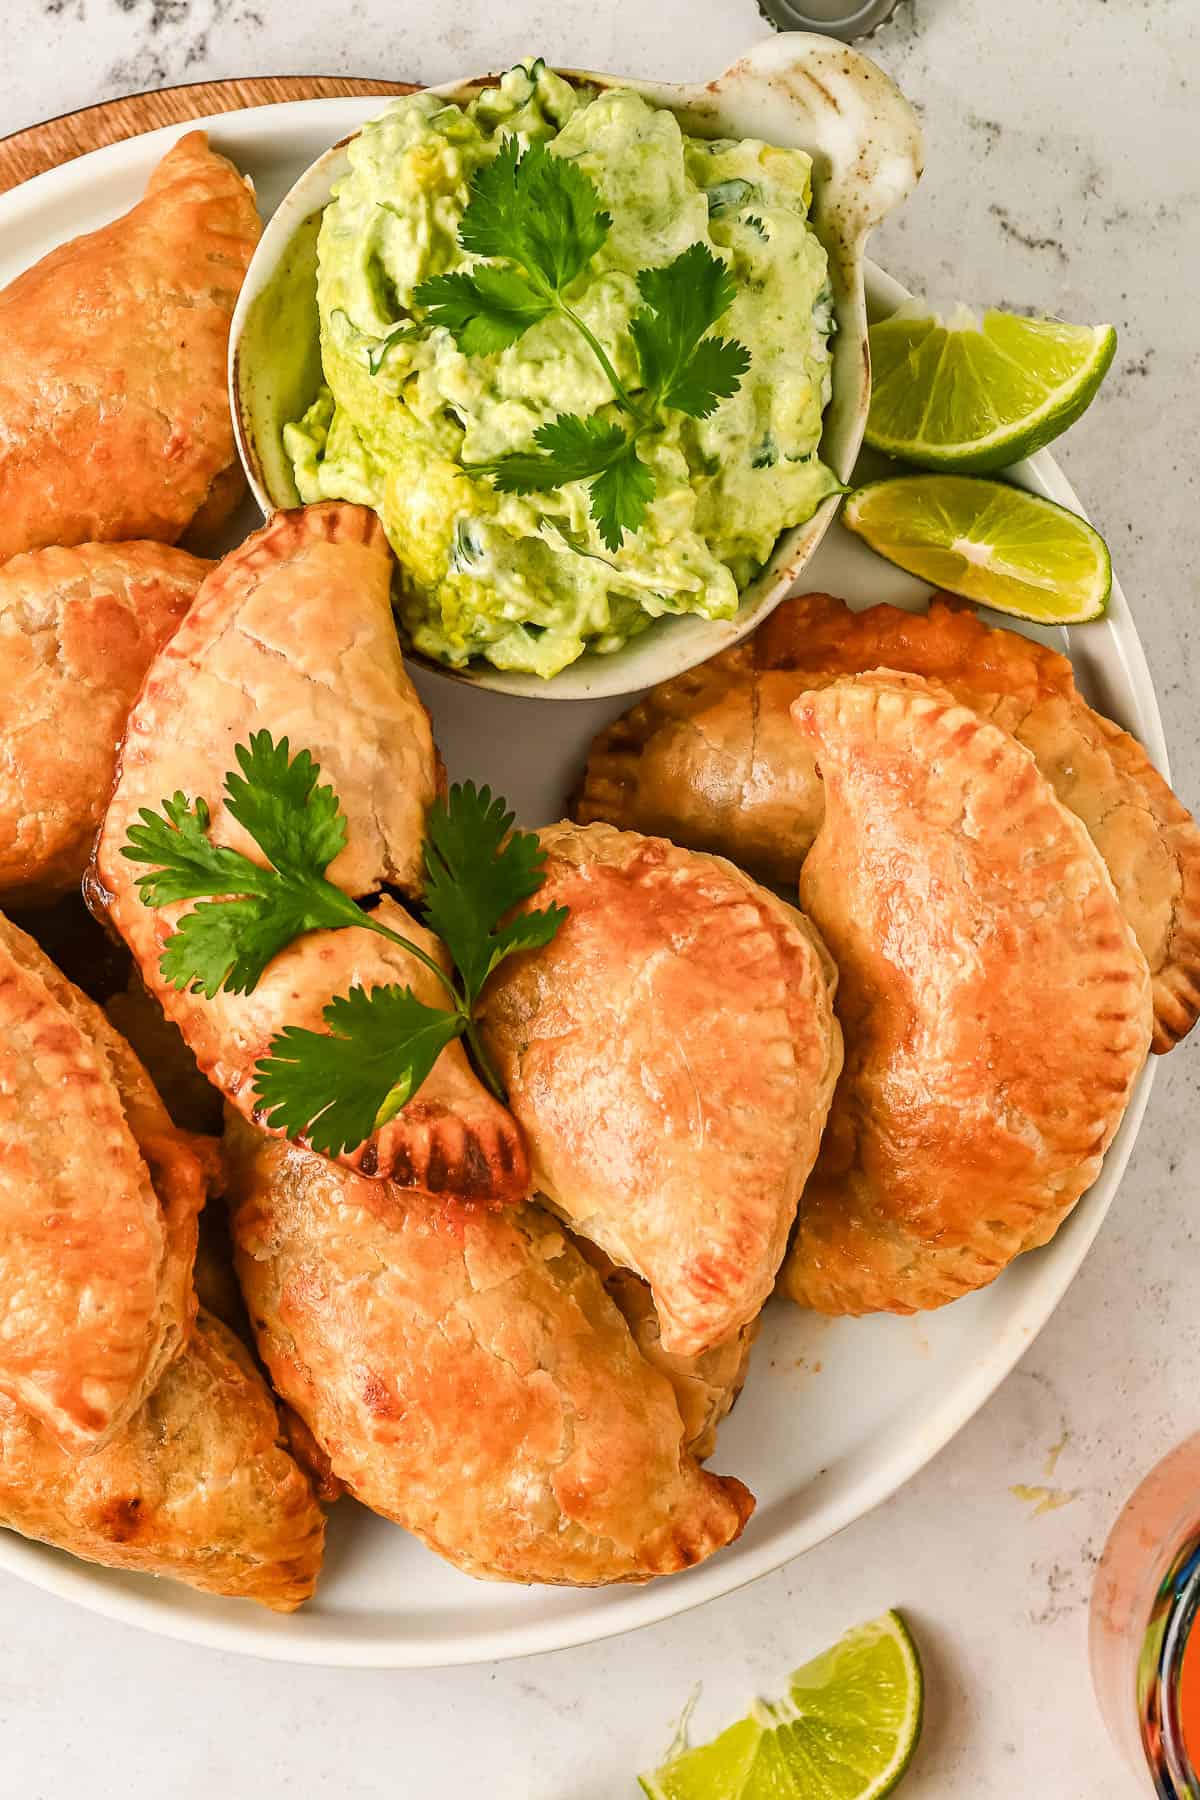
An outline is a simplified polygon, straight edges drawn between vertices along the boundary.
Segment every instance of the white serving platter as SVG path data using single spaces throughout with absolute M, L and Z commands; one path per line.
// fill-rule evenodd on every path
M 651 1623 L 739 1587 L 821 1542 L 883 1501 L 936 1454 L 990 1396 L 1047 1321 L 1078 1268 L 1116 1194 L 1149 1095 L 1153 1065 L 1144 1074 L 1097 1182 L 1047 1249 L 1023 1257 L 991 1288 L 940 1312 L 911 1319 L 822 1320 L 783 1302 L 770 1305 L 744 1394 L 723 1430 L 713 1466 L 747 1481 L 759 1505 L 740 1543 L 695 1570 L 647 1586 L 581 1591 L 478 1583 L 458 1574 L 406 1533 L 343 1500 L 331 1515 L 329 1551 L 317 1597 L 299 1613 L 283 1619 L 245 1602 L 208 1598 L 174 1583 L 107 1571 L 0 1531 L 0 1567 L 99 1612 L 182 1640 L 287 1661 L 346 1666 L 417 1667 L 499 1659 L 575 1645 Z M 594 730 L 631 702 L 629 697 L 555 706 L 475 689 L 421 670 L 417 677 L 452 777 L 472 775 L 507 795 L 526 824 L 559 817 Z M 184 128 L 174 127 L 93 152 L 0 197 L 0 285 L 61 241 L 116 216 L 138 198 L 154 165 Z M 380 108 L 382 98 L 295 102 L 200 119 L 217 146 L 253 177 L 265 219 L 311 161 Z M 1144 655 L 1124 595 L 1116 584 L 1106 620 L 1051 639 L 1070 652 L 1088 698 L 1140 737 L 1165 774 L 1168 768 L 1160 717 Z M 925 591 L 836 525 L 804 572 L 805 589 L 827 588 L 862 606 L 879 600 L 916 605 Z M 1083 511 L 1052 457 L 1043 452 L 1015 473 L 1024 486 Z M 896 306 L 904 290 L 869 265 L 867 303 L 876 316 Z

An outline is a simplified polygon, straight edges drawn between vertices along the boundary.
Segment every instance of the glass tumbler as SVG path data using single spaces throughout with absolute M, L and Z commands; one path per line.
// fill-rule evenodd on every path
M 1198 1433 L 1175 1449 L 1146 1476 L 1118 1516 L 1097 1569 L 1091 1602 L 1089 1632 L 1092 1673 L 1097 1699 L 1110 1734 L 1144 1792 L 1168 1800 L 1200 1800 L 1200 1627 L 1195 1626 L 1200 1605 L 1200 1437 Z

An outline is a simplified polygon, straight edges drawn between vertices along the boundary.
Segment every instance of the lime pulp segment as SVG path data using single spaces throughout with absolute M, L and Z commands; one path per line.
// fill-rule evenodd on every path
M 923 1680 L 917 1649 L 901 1617 L 893 1611 L 847 1634 L 829 1650 L 791 1674 L 786 1697 L 776 1703 L 756 1702 L 748 1714 L 710 1743 L 690 1750 L 639 1781 L 649 1800 L 879 1800 L 893 1789 L 908 1765 L 920 1734 L 923 1705 Z
M 980 473 L 1005 467 L 1048 444 L 1081 416 L 1095 396 L 1115 354 L 1117 338 L 1112 325 L 1077 326 L 1050 319 L 1035 319 L 993 310 L 979 317 L 961 306 L 945 320 L 935 314 L 918 314 L 911 305 L 871 328 L 872 394 L 865 442 L 878 451 L 915 465 Z
M 848 496 L 842 522 L 888 560 L 935 587 L 943 588 L 998 611 L 1043 625 L 1078 624 L 1102 615 L 1112 586 L 1111 560 L 1103 539 L 1086 520 L 1054 502 L 1002 482 L 957 476 L 929 474 L 899 477 L 870 484 Z

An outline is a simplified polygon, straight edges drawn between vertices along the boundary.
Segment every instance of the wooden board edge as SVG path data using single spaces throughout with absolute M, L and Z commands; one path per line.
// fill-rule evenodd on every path
M 99 148 L 167 125 L 182 124 L 200 116 L 293 100 L 365 95 L 398 96 L 415 91 L 416 84 L 363 77 L 317 76 L 272 76 L 189 83 L 101 102 L 20 130 L 0 140 L 0 195 L 40 173 Z

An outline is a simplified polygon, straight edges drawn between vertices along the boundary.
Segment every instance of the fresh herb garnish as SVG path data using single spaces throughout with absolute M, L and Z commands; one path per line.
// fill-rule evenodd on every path
M 426 951 L 364 910 L 326 878 L 326 871 L 346 843 L 346 821 L 333 788 L 318 786 L 319 768 L 306 749 L 291 757 L 289 742 L 262 731 L 234 750 L 239 769 L 225 778 L 225 806 L 268 859 L 266 868 L 239 851 L 212 843 L 208 803 L 177 793 L 156 813 L 144 807 L 121 852 L 128 860 L 153 866 L 136 880 L 141 899 L 150 908 L 196 898 L 164 946 L 160 970 L 175 988 L 214 997 L 219 991 L 252 992 L 271 959 L 307 930 L 362 927 L 398 944 L 435 974 L 450 1003 L 438 1008 L 419 1001 L 409 986 L 354 987 L 323 1010 L 327 1033 L 290 1026 L 275 1036 L 256 1068 L 255 1093 L 269 1124 L 334 1156 L 356 1146 L 403 1107 L 424 1082 L 442 1048 L 459 1036 L 466 1039 L 484 1080 L 501 1099 L 504 1093 L 478 1035 L 473 1012 L 486 977 L 510 954 L 549 943 L 567 915 L 563 906 L 521 913 L 504 926 L 502 916 L 541 887 L 544 857 L 535 834 L 511 830 L 515 819 L 502 799 L 470 783 L 452 786 L 447 800 L 434 802 L 427 821 L 424 921 L 445 943 L 456 969 L 451 976 Z
M 416 331 L 410 322 L 403 322 L 388 331 L 384 336 L 367 347 L 367 368 L 372 377 L 378 375 L 389 352 L 396 344 L 409 340 L 416 336 Z
M 388 985 L 367 990 L 357 985 L 322 1011 L 329 1033 L 288 1026 L 271 1040 L 269 1054 L 256 1064 L 255 1096 L 266 1110 L 266 1123 L 294 1138 L 307 1134 L 314 1149 L 333 1156 L 354 1148 L 395 1115 L 421 1086 L 441 1052 L 463 1029 L 457 1013 L 419 1002 L 410 988 Z
M 622 381 L 603 345 L 564 295 L 605 242 L 612 224 L 594 184 L 582 170 L 535 141 L 522 152 L 515 136 L 508 136 L 493 161 L 476 170 L 458 234 L 462 249 L 485 260 L 468 270 L 430 277 L 415 288 L 414 299 L 434 325 L 445 326 L 464 355 L 492 354 L 517 342 L 532 325 L 555 314 L 567 319 L 587 342 L 609 381 L 618 419 L 562 415 L 536 429 L 533 448 L 466 466 L 471 473 L 488 473 L 503 492 L 547 491 L 581 479 L 590 483 L 590 511 L 606 548 L 615 553 L 627 532 L 639 528 L 655 489 L 654 472 L 638 453 L 638 443 L 659 426 L 665 408 L 703 419 L 737 390 L 750 362 L 742 344 L 706 335 L 731 305 L 736 289 L 725 263 L 697 242 L 663 268 L 643 270 L 636 278 L 643 304 L 629 324 L 641 382 L 635 393 Z
M 391 349 L 397 344 L 414 339 L 419 335 L 417 327 L 411 320 L 406 319 L 393 326 L 381 337 L 372 337 L 359 329 L 344 308 L 333 308 L 330 314 L 331 327 L 338 320 L 337 334 L 342 341 L 342 347 L 349 351 L 361 353 L 371 377 L 378 375 Z

